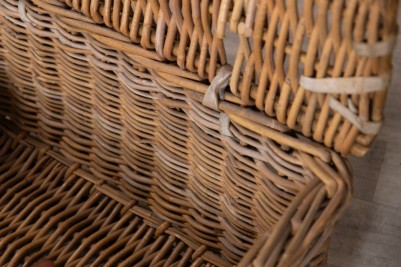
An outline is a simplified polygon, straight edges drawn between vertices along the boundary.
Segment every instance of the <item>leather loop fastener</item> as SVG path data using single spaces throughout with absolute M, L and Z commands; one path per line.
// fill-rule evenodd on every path
M 220 132 L 222 135 L 231 137 L 233 136 L 229 128 L 230 126 L 230 120 L 227 114 L 225 113 L 220 113 L 220 119 L 219 117 L 220 125 Z
M 375 92 L 385 90 L 388 86 L 390 80 L 388 76 L 374 77 L 357 77 L 335 78 L 314 78 L 303 76 L 301 76 L 300 80 L 300 84 L 304 89 L 309 91 L 318 93 L 339 94 L 361 94 Z
M 391 36 L 390 38 L 386 40 L 373 43 L 359 42 L 355 42 L 353 45 L 354 50 L 356 54 L 360 56 L 371 57 L 377 57 L 389 55 L 394 51 L 394 49 L 396 42 L 396 36 Z
M 331 97 L 329 100 L 329 104 L 331 108 L 335 111 L 339 113 L 345 118 L 358 128 L 362 133 L 367 134 L 376 135 L 379 131 L 381 127 L 382 123 L 380 122 L 363 121 L 353 112 L 350 109 L 343 105 L 337 100 Z
M 231 77 L 232 69 L 231 65 L 226 65 L 221 68 L 220 68 L 215 77 L 212 81 L 210 85 L 206 90 L 202 103 L 204 106 L 208 107 L 217 111 L 218 109 L 218 105 L 219 99 L 222 100 L 224 99 L 224 90 L 227 86 L 229 82 L 229 78 Z

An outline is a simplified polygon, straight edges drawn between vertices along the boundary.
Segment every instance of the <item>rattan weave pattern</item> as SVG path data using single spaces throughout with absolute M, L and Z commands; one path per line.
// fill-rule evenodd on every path
M 176 230 L 152 217 L 133 202 L 113 193 L 112 189 L 98 182 L 93 178 L 87 173 L 78 171 L 53 157 L 46 152 L 47 148 L 40 149 L 28 144 L 25 139 L 21 142 L 12 139 L 3 132 L 0 138 L 2 146 L 0 153 L 1 162 L 0 169 L 1 194 L 0 201 L 0 264 L 11 266 L 30 266 L 39 259 L 44 257 L 53 261 L 56 266 L 115 266 L 187 266 L 207 266 L 226 265 L 217 256 L 206 251 L 205 247 L 186 239 Z
M 364 155 L 381 127 L 386 92 L 391 74 L 391 59 L 397 33 L 396 16 L 398 8 L 398 0 L 384 0 L 286 1 L 229 0 L 201 1 L 158 1 L 84 0 L 80 1 L 62 0 L 32 1 L 36 4 L 57 15 L 69 28 L 92 33 L 93 38 L 109 45 L 115 49 L 136 55 L 138 61 L 148 67 L 155 69 L 168 80 L 199 92 L 204 92 L 206 87 L 201 81 L 213 79 L 222 65 L 232 64 L 229 99 L 243 106 L 255 107 L 289 127 L 345 155 L 352 154 L 359 156 Z M 174 64 L 160 64 L 168 61 Z
M 137 214 L 152 231 L 158 227 L 146 222 L 153 218 L 178 230 L 185 240 L 181 251 L 201 248 L 214 255 L 212 264 L 224 266 L 236 263 L 240 265 L 297 266 L 311 262 L 315 265 L 324 264 L 326 243 L 335 224 L 350 199 L 351 190 L 349 164 L 337 154 L 298 135 L 258 111 L 235 104 L 237 98 L 230 94 L 213 109 L 204 105 L 204 83 L 195 83 L 202 89 L 197 92 L 182 85 L 194 83 L 180 78 L 175 83 L 167 77 L 197 78 L 194 74 L 185 72 L 165 63 L 156 64 L 145 50 L 141 56 L 133 52 L 137 47 L 129 43 L 127 49 L 116 47 L 99 35 L 106 29 L 95 25 L 87 18 L 67 9 L 56 1 L 0 0 L 1 89 L 1 115 L 7 118 L 2 124 L 16 123 L 22 134 L 13 142 L 2 136 L 2 178 L 18 185 L 12 174 L 21 170 L 17 180 L 29 173 L 28 164 L 41 160 L 48 151 L 57 156 L 47 164 L 60 164 L 60 176 L 64 171 L 66 158 L 73 166 L 65 177 L 67 181 L 74 171 L 89 173 L 96 185 L 104 185 L 115 193 L 116 198 L 136 202 L 145 213 Z M 30 155 L 33 149 L 18 144 L 31 135 L 48 147 Z M 16 233 L 31 238 L 36 235 L 39 224 L 20 228 Z M 84 30 L 71 25 L 71 15 L 82 20 L 80 24 L 88 23 L 100 32 Z M 69 196 L 59 205 L 68 205 L 70 192 L 60 185 L 60 197 Z M 76 261 L 81 257 L 79 249 L 66 246 Z M 40 182 L 44 173 L 39 172 L 27 180 Z M 193 256 L 194 263 L 212 259 Z M 25 252 L 31 248 L 17 242 Z M 77 174 L 82 184 L 87 185 L 81 174 Z M 125 219 L 115 217 L 111 225 Z M 7 253 L 12 253 L 16 245 L 10 245 Z M 9 157 L 17 159 L 21 152 L 21 159 L 8 162 Z M 14 187 L 3 186 L 11 194 Z M 163 260 L 156 259 L 155 264 L 164 265 Z M 20 219 L 21 226 L 31 221 Z M 63 257 L 57 251 L 52 258 Z M 23 255 L 14 261 L 25 261 Z M 5 253 L 4 262 L 11 259 Z M 117 36 L 111 30 L 110 37 Z
M 327 197 L 327 187 L 314 175 L 303 185 L 293 185 L 294 193 L 282 191 L 278 188 L 292 182 L 265 179 L 258 185 L 262 189 L 256 189 L 254 207 L 246 207 L 244 201 L 226 203 L 236 195 L 221 194 L 222 202 L 228 205 L 221 211 L 214 211 L 210 204 L 199 201 L 201 206 L 186 209 L 175 204 L 176 215 L 179 211 L 188 222 L 183 224 L 165 213 L 169 205 L 165 200 L 160 201 L 164 212 L 157 209 L 158 203 L 154 202 L 153 213 L 142 201 L 137 201 L 120 192 L 101 179 L 64 157 L 47 145 L 23 132 L 16 134 L 17 130 L 9 127 L 1 127 L 0 172 L 0 264 L 11 266 L 28 266 L 43 257 L 54 261 L 56 265 L 71 266 L 114 266 L 118 263 L 124 266 L 228 266 L 238 261 L 240 266 L 272 264 L 283 266 L 302 266 L 308 263 L 312 266 L 322 266 L 326 263 L 327 243 L 334 224 L 349 200 L 349 178 L 342 180 L 333 177 L 336 189 L 332 196 Z M 325 176 L 335 175 L 329 166 L 309 158 L 308 163 L 319 165 Z M 333 157 L 340 175 L 348 175 L 339 157 Z M 157 195 L 171 193 L 163 188 L 154 187 L 153 201 L 157 200 Z M 218 222 L 202 216 L 204 212 L 220 214 Z M 170 195 L 169 200 L 175 199 L 191 205 L 191 199 L 184 201 Z M 217 239 L 214 244 L 204 240 L 204 236 Z M 13 125 L 9 122 L 2 121 L 2 125 Z M 242 259 L 244 252 L 239 249 L 249 249 Z M 252 214 L 257 219 L 251 220 Z

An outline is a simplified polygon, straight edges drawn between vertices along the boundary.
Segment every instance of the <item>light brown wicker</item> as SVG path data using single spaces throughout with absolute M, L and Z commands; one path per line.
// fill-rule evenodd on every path
M 291 128 L 345 155 L 351 153 L 359 156 L 364 155 L 379 130 L 383 118 L 382 113 L 391 71 L 391 57 L 397 34 L 396 17 L 399 0 L 281 0 L 277 1 L 261 0 L 195 0 L 179 1 L 155 0 L 151 1 L 123 0 L 33 0 L 34 4 L 58 18 L 66 28 L 90 34 L 93 39 L 114 49 L 135 56 L 135 60 L 146 68 L 150 68 L 169 81 L 201 93 L 206 92 L 205 80 L 212 81 L 221 66 L 231 64 L 230 90 L 226 92 L 226 100 L 245 106 L 256 108 Z M 49 26 L 45 17 L 29 17 L 24 4 L 21 4 L 18 16 L 35 25 Z M 15 5 L 15 0 L 3 0 L 6 8 Z M 46 32 L 47 38 L 51 38 L 60 31 Z
M 0 266 L 29 266 L 38 259 L 45 258 L 52 260 L 58 266 L 149 266 L 229 266 L 236 263 L 240 266 L 304 266 L 308 263 L 312 266 L 322 266 L 326 264 L 327 242 L 335 223 L 350 199 L 350 182 L 348 170 L 342 159 L 334 153 L 330 154 L 332 163 L 328 164 L 319 158 L 300 151 L 283 151 L 274 143 L 238 126 L 235 132 L 244 142 L 242 146 L 233 139 L 226 139 L 222 143 L 193 125 L 192 131 L 199 130 L 199 144 L 188 144 L 192 146 L 200 145 L 199 150 L 193 150 L 194 155 L 178 158 L 180 146 L 171 151 L 161 149 L 154 152 L 153 163 L 144 167 L 154 169 L 151 176 L 132 171 L 124 173 L 122 179 L 110 176 L 114 181 L 105 180 L 91 172 L 83 166 L 69 160 L 38 140 L 29 136 L 24 132 L 16 135 L 17 130 L 2 126 L 0 140 Z M 139 165 L 134 163 L 141 158 L 134 157 L 120 164 L 120 172 Z M 189 165 L 173 165 L 173 156 L 182 161 L 193 162 Z M 102 168 L 106 162 L 104 158 L 98 165 L 91 164 L 92 168 Z M 213 154 L 206 153 L 213 147 L 217 150 Z M 205 156 L 220 158 L 210 161 Z M 2 121 L 2 125 L 11 125 L 6 121 Z M 197 153 L 206 155 L 198 158 Z M 257 144 L 260 148 L 251 147 Z
M 238 93 L 223 91 L 235 76 L 241 77 L 239 84 L 255 84 L 250 76 L 234 74 L 236 67 L 225 64 L 225 47 L 222 41 L 224 30 L 218 27 L 220 18 L 230 19 L 234 26 L 244 25 L 246 35 L 249 29 L 243 18 L 258 17 L 252 10 L 265 10 L 260 3 L 246 1 L 249 17 L 244 15 L 243 2 L 233 10 L 229 1 L 176 1 L 77 1 L 64 3 L 53 0 L 0 0 L 0 117 L 0 265 L 29 265 L 41 258 L 48 258 L 60 265 L 75 266 L 106 264 L 128 266 L 229 266 L 235 264 L 242 266 L 319 266 L 325 264 L 328 240 L 335 223 L 350 200 L 351 190 L 349 164 L 335 152 L 304 137 L 252 107 L 257 99 L 239 88 Z M 282 3 L 274 7 L 276 19 L 285 18 L 278 28 L 291 27 L 293 10 Z M 320 99 L 330 97 L 324 94 L 305 93 L 306 110 L 318 114 Z M 131 39 L 92 21 L 128 32 Z M 201 18 L 189 30 L 188 17 Z M 276 88 L 290 100 L 290 94 L 280 85 Z M 66 4 L 76 7 L 91 18 L 69 9 Z M 364 5 L 364 12 L 371 7 L 354 0 L 355 7 Z M 360 145 L 353 144 L 351 151 L 360 151 Z M 282 41 L 271 42 L 276 47 L 281 47 Z M 298 62 L 304 62 L 304 56 L 297 56 Z M 211 24 L 207 32 L 202 23 Z M 388 63 L 388 57 L 383 57 L 384 66 Z M 202 82 L 208 76 L 212 82 Z M 249 43 L 245 37 L 240 44 Z

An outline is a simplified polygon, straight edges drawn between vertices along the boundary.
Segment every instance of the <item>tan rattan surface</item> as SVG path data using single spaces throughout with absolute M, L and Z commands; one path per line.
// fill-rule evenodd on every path
M 26 145 L 26 138 L 22 143 L 11 139 L 3 132 L 0 138 L 2 145 L 0 153 L 1 162 L 0 169 L 1 194 L 0 201 L 0 265 L 18 266 L 22 263 L 26 266 L 30 266 L 39 259 L 45 257 L 57 266 L 118 266 L 189 266 L 205 266 L 226 265 L 223 261 L 211 253 L 203 246 L 186 238 L 176 229 L 172 229 L 168 223 L 163 223 L 147 211 L 140 208 L 136 203 L 125 198 L 87 173 L 59 161 L 46 152 L 46 148 L 39 149 L 30 145 Z
M 259 178 L 249 176 L 245 189 L 252 190 L 247 199 L 240 195 L 239 186 L 198 180 L 196 173 L 192 182 L 188 181 L 175 189 L 187 193 L 180 195 L 167 188 L 169 178 L 161 179 L 156 172 L 152 180 L 152 193 L 141 191 L 148 199 L 137 201 L 131 197 L 133 192 L 121 192 L 116 184 L 111 184 L 91 173 L 25 133 L 15 134 L 16 130 L 2 127 L 0 139 L 0 265 L 27 266 L 42 258 L 50 259 L 58 266 L 117 266 L 210 266 L 227 266 L 240 262 L 239 266 L 272 264 L 282 266 L 302 266 L 309 263 L 313 266 L 325 265 L 326 260 L 327 242 L 335 222 L 349 201 L 350 189 L 348 172 L 341 159 L 333 154 L 335 169 L 319 160 L 303 154 L 305 176 L 296 181 L 284 179 L 263 166 Z M 328 177 L 335 189 L 328 198 L 327 187 L 323 182 Z M 218 202 L 202 195 L 209 192 L 216 194 Z M 215 187 L 216 191 L 201 192 L 203 185 L 209 188 Z M 317 176 L 312 174 L 310 167 L 316 168 Z M 11 124 L 2 120 L 2 125 Z M 125 187 L 122 181 L 119 186 Z
M 350 166 L 340 155 L 365 153 L 379 126 L 390 69 L 391 41 L 396 30 L 394 19 L 398 1 L 302 1 L 304 5 L 296 5 L 297 1 L 114 1 L 0 0 L 0 165 L 0 265 L 30 264 L 41 258 L 49 258 L 61 265 L 98 265 L 149 266 L 212 266 L 286 266 L 325 265 L 329 235 L 352 196 Z M 227 65 L 229 31 L 239 38 L 240 47 L 232 66 Z
M 95 40 L 119 51 L 125 52 L 146 68 L 150 68 L 169 81 L 195 91 L 205 93 L 207 86 L 207 80 L 212 81 L 221 66 L 231 64 L 232 70 L 226 100 L 245 106 L 253 107 L 293 129 L 345 155 L 351 153 L 358 156 L 364 155 L 380 128 L 383 118 L 382 113 L 391 71 L 391 57 L 397 33 L 396 19 L 398 0 L 387 0 L 283 1 L 254 0 L 190 1 L 148 1 L 50 0 L 44 1 L 32 0 L 34 4 L 51 13 L 61 21 L 65 28 L 89 34 Z M 41 17 L 29 16 L 29 9 L 22 3 L 19 13 L 10 16 L 26 17 L 26 22 L 37 25 L 45 23 L 47 19 Z M 11 6 L 15 5 L 15 0 L 5 0 L 5 9 L 15 12 Z

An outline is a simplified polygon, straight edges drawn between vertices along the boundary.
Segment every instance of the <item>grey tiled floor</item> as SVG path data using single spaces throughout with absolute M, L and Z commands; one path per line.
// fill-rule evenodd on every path
M 385 267 L 389 266 L 400 267 L 401 263 L 401 89 L 401 36 L 399 33 L 398 42 L 393 62 L 393 78 L 387 101 L 385 123 L 373 147 L 365 158 L 351 158 L 354 171 L 354 197 L 353 201 L 336 228 L 331 244 L 329 256 L 329 267 L 351 266 L 356 267 L 371 267 L 376 266 Z M 401 16 L 399 12 L 399 22 L 401 22 Z

